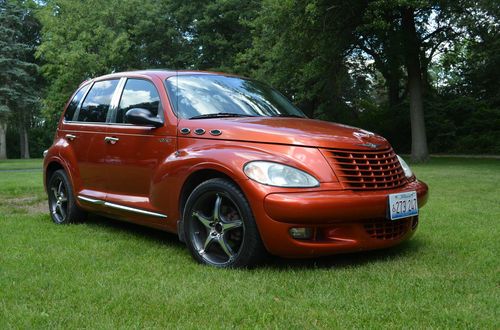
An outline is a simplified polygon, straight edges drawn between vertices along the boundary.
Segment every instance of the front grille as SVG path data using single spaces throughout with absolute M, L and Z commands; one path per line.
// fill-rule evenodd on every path
M 366 190 L 387 189 L 396 188 L 404 185 L 407 181 L 402 168 L 392 148 L 382 150 L 370 151 L 334 150 L 326 150 L 325 154 L 340 181 L 346 189 L 359 190 Z
M 415 229 L 418 222 L 418 217 L 412 217 L 410 218 L 402 219 L 394 221 L 388 220 L 387 219 L 376 222 L 363 224 L 368 235 L 372 238 L 382 240 L 393 240 L 398 239 L 402 237 L 411 229 Z

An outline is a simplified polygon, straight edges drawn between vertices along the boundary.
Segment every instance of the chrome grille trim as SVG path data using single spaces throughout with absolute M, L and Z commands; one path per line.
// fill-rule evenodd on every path
M 392 148 L 379 150 L 366 150 L 323 149 L 323 152 L 330 164 L 339 180 L 345 189 L 358 190 L 369 190 L 392 189 L 402 186 L 408 182 L 395 153 Z

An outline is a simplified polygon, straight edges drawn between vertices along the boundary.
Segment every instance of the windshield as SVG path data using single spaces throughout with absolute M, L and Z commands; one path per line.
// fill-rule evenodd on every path
M 222 117 L 259 116 L 282 117 L 298 117 L 305 118 L 305 115 L 280 93 L 265 84 L 253 80 L 217 75 L 194 75 L 182 75 L 170 77 L 166 81 L 167 90 L 173 107 L 180 118 L 194 119 Z

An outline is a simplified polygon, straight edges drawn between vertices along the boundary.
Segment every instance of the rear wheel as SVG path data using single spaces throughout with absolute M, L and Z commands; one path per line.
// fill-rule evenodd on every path
M 53 221 L 57 224 L 64 224 L 80 222 L 84 220 L 87 214 L 77 206 L 72 190 L 71 184 L 64 170 L 56 170 L 49 179 L 47 187 L 48 187 L 48 199 L 50 214 Z
M 237 186 L 229 180 L 216 178 L 204 182 L 194 189 L 187 201 L 184 211 L 184 231 L 187 245 L 192 255 L 198 262 L 222 268 L 233 267 L 246 267 L 251 266 L 259 262 L 266 252 L 261 240 L 251 209 L 245 197 Z

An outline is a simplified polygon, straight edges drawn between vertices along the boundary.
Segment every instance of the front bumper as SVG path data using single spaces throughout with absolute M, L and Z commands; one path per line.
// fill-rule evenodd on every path
M 284 257 L 307 257 L 384 248 L 396 245 L 410 238 L 415 232 L 418 222 L 418 217 L 408 218 L 395 221 L 387 220 L 388 194 L 410 191 L 417 191 L 419 209 L 426 204 L 428 196 L 428 188 L 426 184 L 420 181 L 414 181 L 401 188 L 381 191 L 367 191 L 359 192 L 344 190 L 308 192 L 280 193 L 272 193 L 265 196 L 261 211 L 257 210 L 256 216 L 263 242 L 270 253 Z M 311 228 L 314 236 L 309 240 L 298 240 L 291 237 L 288 231 L 294 227 L 304 227 Z
M 428 188 L 426 184 L 420 181 L 414 181 L 399 189 L 380 191 L 351 191 L 347 190 L 335 191 L 324 191 L 301 193 L 278 193 L 270 194 L 265 197 L 264 204 L 266 212 L 271 218 L 279 222 L 292 223 L 318 223 L 322 224 L 339 222 L 351 220 L 358 220 L 380 218 L 386 217 L 387 213 L 387 198 L 388 194 L 410 191 L 416 191 L 417 193 L 419 207 L 423 206 L 427 200 L 427 196 Z

